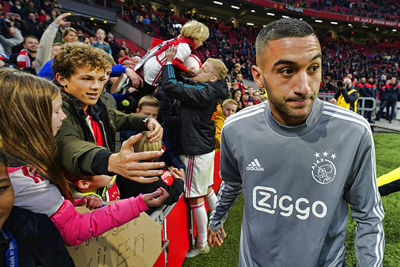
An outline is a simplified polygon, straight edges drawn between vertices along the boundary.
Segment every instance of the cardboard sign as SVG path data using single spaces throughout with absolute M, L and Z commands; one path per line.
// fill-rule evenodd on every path
M 144 212 L 142 212 L 139 217 L 117 228 L 115 228 L 97 237 L 94 237 L 79 245 L 74 247 L 67 246 L 68 251 L 77 267 L 139 267 L 152 266 L 161 252 L 162 241 L 161 240 L 161 225 L 156 223 L 153 219 Z M 83 207 L 77 207 L 78 212 L 85 213 L 90 211 Z

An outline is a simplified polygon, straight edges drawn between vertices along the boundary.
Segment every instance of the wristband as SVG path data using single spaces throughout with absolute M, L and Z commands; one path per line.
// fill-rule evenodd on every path
M 169 186 L 171 186 L 174 180 L 174 179 L 170 173 L 171 172 L 166 171 L 161 177 L 161 178 L 163 181 L 165 183 Z
M 59 29 L 59 26 L 54 25 L 56 24 L 51 23 L 50 25 L 51 25 L 57 29 Z

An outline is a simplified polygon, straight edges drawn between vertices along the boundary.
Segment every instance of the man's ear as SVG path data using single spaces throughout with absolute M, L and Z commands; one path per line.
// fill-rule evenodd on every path
M 253 65 L 251 69 L 253 78 L 255 83 L 256 84 L 258 88 L 265 88 L 264 84 L 263 73 L 262 69 L 259 66 Z
M 215 76 L 213 76 L 210 80 L 210 82 L 214 82 L 218 81 L 218 78 Z
M 85 180 L 79 180 L 75 183 L 77 187 L 80 191 L 85 191 L 89 189 L 90 186 L 90 182 Z
M 67 87 L 68 82 L 66 78 L 64 77 L 59 73 L 58 72 L 55 76 L 56 79 L 59 84 L 64 87 Z

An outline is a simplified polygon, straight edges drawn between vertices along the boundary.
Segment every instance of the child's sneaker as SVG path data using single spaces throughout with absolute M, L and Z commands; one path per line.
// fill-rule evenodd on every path
M 201 247 L 197 245 L 194 248 L 190 249 L 186 256 L 186 258 L 192 258 L 196 256 L 201 254 L 205 254 L 209 252 L 210 249 L 208 244 L 207 244 L 203 247 Z

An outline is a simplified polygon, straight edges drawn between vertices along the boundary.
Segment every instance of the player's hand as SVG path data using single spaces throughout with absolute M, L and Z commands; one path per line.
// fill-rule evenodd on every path
M 177 52 L 177 48 L 176 46 L 172 46 L 166 49 L 165 54 L 167 62 L 172 62 L 175 57 L 175 56 Z
M 99 198 L 94 196 L 88 195 L 90 196 L 84 196 L 86 197 L 82 198 L 78 205 L 79 206 L 85 206 L 90 209 L 94 209 L 102 207 L 103 203 L 103 201 Z
M 219 246 L 221 246 L 223 242 L 223 240 L 226 236 L 226 234 L 223 227 L 221 226 L 220 230 L 217 232 L 213 231 L 209 226 L 208 229 L 208 242 L 210 246 L 211 247 L 213 247 L 215 243 L 216 244 Z
M 171 174 L 171 176 L 175 179 L 179 179 L 184 180 L 184 171 L 181 167 L 179 170 L 177 168 L 170 166 L 168 169 Z
M 151 207 L 160 206 L 165 200 L 169 195 L 167 191 L 162 187 L 159 187 L 157 190 L 151 193 L 147 194 L 143 194 L 142 197 L 144 201 L 149 208 Z
M 150 132 L 147 137 L 149 138 L 149 142 L 154 143 L 152 142 L 157 142 L 161 141 L 163 134 L 163 129 L 156 119 L 150 117 L 147 123 L 147 127 Z
M 113 153 L 110 157 L 108 163 L 108 171 L 110 172 L 119 174 L 124 177 L 137 182 L 142 183 L 152 183 L 158 180 L 160 175 L 164 174 L 162 170 L 156 170 L 165 167 L 165 162 L 139 162 L 150 159 L 158 158 L 162 155 L 162 151 L 134 152 L 133 146 L 142 136 L 141 132 L 140 134 L 131 137 L 122 144 L 121 149 L 119 153 Z
M 143 87 L 143 80 L 135 71 L 130 68 L 126 68 L 125 72 L 128 77 L 131 81 L 133 87 L 135 88 L 139 88 Z

